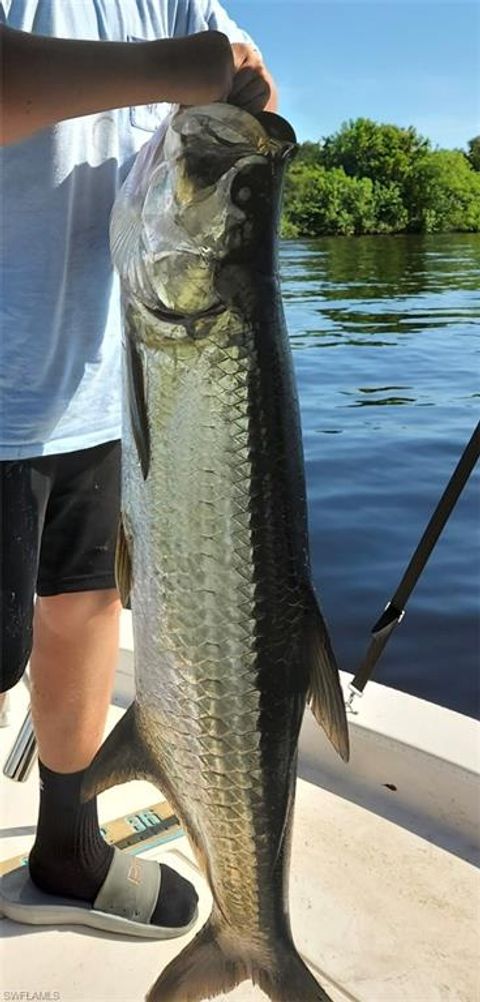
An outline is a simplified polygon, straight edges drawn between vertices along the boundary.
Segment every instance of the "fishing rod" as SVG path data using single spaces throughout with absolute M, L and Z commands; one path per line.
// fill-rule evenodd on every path
M 474 430 L 429 522 L 394 594 L 371 630 L 371 638 L 369 646 L 357 672 L 348 687 L 350 693 L 347 702 L 347 710 L 356 713 L 352 708 L 355 699 L 361 697 L 368 682 L 391 635 L 404 618 L 407 603 L 432 552 L 478 460 L 480 453 L 480 422 Z

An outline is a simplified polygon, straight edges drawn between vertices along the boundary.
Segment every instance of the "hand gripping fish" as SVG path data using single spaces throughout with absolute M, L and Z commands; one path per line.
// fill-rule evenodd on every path
M 277 272 L 277 227 L 285 163 L 295 147 L 295 135 L 286 121 L 267 112 L 256 117 L 231 106 L 218 104 L 178 111 L 143 150 L 114 207 L 111 229 L 112 252 L 123 293 L 128 418 L 123 451 L 123 495 L 117 571 L 123 601 L 130 597 L 134 627 L 136 699 L 99 752 L 89 771 L 89 795 L 131 778 L 147 777 L 163 790 L 183 824 L 214 896 L 211 917 L 196 937 L 164 971 L 148 995 L 150 1002 L 194 1002 L 228 991 L 249 977 L 275 1002 L 315 1002 L 329 999 L 295 951 L 288 914 L 288 875 L 299 732 L 306 702 L 344 760 L 349 757 L 346 715 L 333 651 L 312 587 L 309 563 L 304 472 L 298 406 Z

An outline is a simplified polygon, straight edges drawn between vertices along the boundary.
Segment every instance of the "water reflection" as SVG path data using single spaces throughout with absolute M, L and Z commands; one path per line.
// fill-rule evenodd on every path
M 352 407 L 383 406 L 389 405 L 400 406 L 415 402 L 415 398 L 410 396 L 391 395 L 384 397 L 376 397 L 372 399 L 370 395 L 396 390 L 407 390 L 409 387 L 393 386 L 385 387 L 371 388 L 359 387 L 358 392 L 361 394 L 367 394 L 369 398 L 365 399 L 360 398 L 354 403 L 348 405 Z M 344 391 L 346 396 L 350 395 L 348 391 Z
M 438 236 L 331 238 L 309 243 L 284 243 L 282 250 L 282 272 L 285 305 L 290 308 L 290 332 L 294 348 L 306 347 L 313 339 L 321 339 L 320 347 L 335 347 L 345 340 L 351 346 L 361 347 L 372 344 L 372 335 L 378 348 L 389 346 L 405 335 L 450 328 L 454 331 L 478 324 L 480 317 L 480 296 L 475 296 L 480 287 L 480 242 L 478 236 L 464 235 Z
M 343 298 L 347 289 L 350 298 L 382 298 L 401 295 L 417 295 L 425 291 L 431 292 L 448 288 L 479 289 L 480 253 L 477 236 L 468 234 L 443 234 L 439 235 L 382 236 L 349 238 L 345 237 L 326 238 L 301 244 L 285 242 L 283 246 L 283 271 L 289 286 L 287 297 L 296 296 L 296 282 L 307 295 L 311 294 L 310 285 L 317 283 L 317 291 L 331 299 Z
M 404 397 L 396 397 L 393 396 L 374 400 L 358 400 L 354 403 L 350 404 L 351 407 L 361 407 L 384 406 L 388 405 L 401 406 L 415 402 L 414 398 Z
M 309 495 L 312 556 L 315 580 L 330 623 L 342 666 L 356 668 L 366 645 L 369 630 L 395 587 L 476 422 L 478 411 L 478 344 L 475 336 L 480 317 L 480 237 L 473 234 L 421 237 L 328 238 L 317 242 L 286 242 L 281 249 L 281 270 L 285 309 L 294 355 L 302 414 Z M 474 483 L 469 484 L 412 598 L 405 623 L 390 644 L 379 671 L 380 680 L 473 715 L 478 712 L 479 698 L 477 609 L 472 597 L 478 595 L 478 501 Z

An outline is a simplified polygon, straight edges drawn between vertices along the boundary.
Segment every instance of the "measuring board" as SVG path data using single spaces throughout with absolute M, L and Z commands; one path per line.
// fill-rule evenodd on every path
M 103 824 L 100 830 L 107 843 L 132 854 L 138 854 L 152 848 L 160 846 L 183 836 L 184 832 L 177 817 L 168 802 L 162 801 L 132 813 L 125 815 Z M 19 855 L 0 862 L 0 876 L 27 863 L 28 853 Z

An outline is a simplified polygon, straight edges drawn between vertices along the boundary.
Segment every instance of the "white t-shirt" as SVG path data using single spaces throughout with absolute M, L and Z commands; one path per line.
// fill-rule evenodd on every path
M 121 339 L 118 283 L 112 272 L 108 241 L 109 217 L 115 195 L 137 152 L 169 111 L 169 105 L 158 104 L 117 110 L 66 121 L 0 151 L 0 275 L 0 459 L 12 459 L 75 451 L 121 437 L 120 375 Z M 215 0 L 0 0 L 0 21 L 20 30 L 58 37 L 130 42 L 185 35 L 208 29 L 220 29 L 233 41 L 250 41 Z

